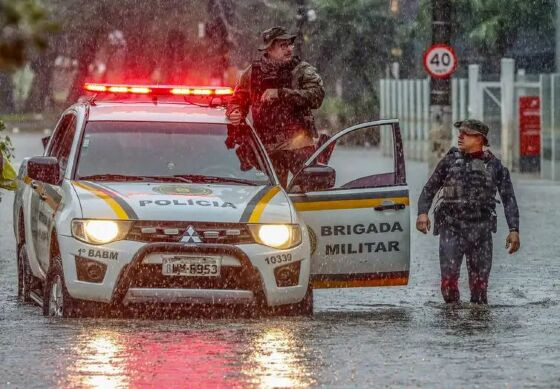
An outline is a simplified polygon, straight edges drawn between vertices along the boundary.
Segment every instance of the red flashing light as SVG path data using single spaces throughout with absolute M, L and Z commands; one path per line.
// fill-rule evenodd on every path
M 212 94 L 212 90 L 208 89 L 202 89 L 196 88 L 198 89 L 193 89 L 192 92 L 193 95 L 210 95 Z
M 233 90 L 230 88 L 219 87 L 211 88 L 196 88 L 178 87 L 170 89 L 170 93 L 174 95 L 183 95 L 202 96 L 221 95 L 219 96 L 229 95 L 233 94 Z
M 172 88 L 170 91 L 171 94 L 176 95 L 189 95 L 190 93 L 190 89 L 188 88 Z
M 124 86 L 111 86 L 108 88 L 108 92 L 113 93 L 128 93 L 129 90 L 130 89 Z
M 215 94 L 218 95 L 232 95 L 233 93 L 233 89 L 231 88 L 221 88 L 219 89 L 215 89 Z
M 95 84 L 85 84 L 84 89 L 88 91 L 97 92 L 105 92 L 107 91 L 107 87 L 103 85 Z
M 233 94 L 233 89 L 228 87 L 198 87 L 176 86 L 150 86 L 121 85 L 101 84 L 87 83 L 83 86 L 86 91 L 100 93 L 136 94 L 172 95 L 195 96 L 227 96 Z
M 147 94 L 151 93 L 151 89 L 146 87 L 130 87 L 129 90 L 130 93 L 139 94 Z

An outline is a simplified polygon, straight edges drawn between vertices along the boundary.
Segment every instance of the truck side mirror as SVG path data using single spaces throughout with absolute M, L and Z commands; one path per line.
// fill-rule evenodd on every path
M 53 185 L 60 185 L 60 167 L 58 162 L 56 158 L 52 157 L 46 157 L 40 156 L 38 157 L 34 157 L 29 160 L 27 164 L 27 175 L 33 180 L 42 182 L 47 183 Z
M 46 150 L 48 143 L 50 140 L 51 136 L 48 136 L 41 138 L 41 140 L 44 150 Z

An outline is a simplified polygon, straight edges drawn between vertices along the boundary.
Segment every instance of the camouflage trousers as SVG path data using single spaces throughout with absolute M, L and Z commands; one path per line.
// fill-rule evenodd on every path
M 281 150 L 270 152 L 269 155 L 273 166 L 275 170 L 281 185 L 286 189 L 289 173 L 296 174 L 301 169 L 308 158 L 312 155 L 315 150 L 315 146 L 310 146 L 292 150 Z
M 470 302 L 481 304 L 487 304 L 487 294 L 488 282 L 492 264 L 492 252 L 493 246 L 491 230 L 483 225 L 473 225 L 472 228 L 459 229 L 442 226 L 440 230 L 440 242 L 439 251 L 441 275 L 441 291 L 445 302 L 450 303 L 460 302 L 460 297 L 458 284 L 463 256 L 466 260 L 471 297 Z

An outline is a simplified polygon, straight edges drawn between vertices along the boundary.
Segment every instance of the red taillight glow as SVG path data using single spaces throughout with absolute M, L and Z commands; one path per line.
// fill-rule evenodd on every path
M 123 85 L 97 84 L 91 83 L 86 83 L 83 88 L 87 91 L 101 93 L 134 94 L 174 95 L 195 96 L 227 96 L 233 94 L 233 89 L 226 87 L 200 87 L 166 86 L 145 86 Z

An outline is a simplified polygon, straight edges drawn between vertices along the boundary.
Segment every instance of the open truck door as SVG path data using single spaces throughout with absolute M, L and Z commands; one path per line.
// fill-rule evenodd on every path
M 320 147 L 306 162 L 302 170 L 294 176 L 287 189 L 298 213 L 308 226 L 312 245 L 311 281 L 314 288 L 333 288 L 402 285 L 408 284 L 410 264 L 410 219 L 409 192 L 406 180 L 404 155 L 398 120 L 383 120 L 356 125 L 339 132 Z M 316 173 L 320 175 L 331 174 L 330 183 L 313 185 L 313 178 Z M 381 133 L 390 145 L 378 146 Z

